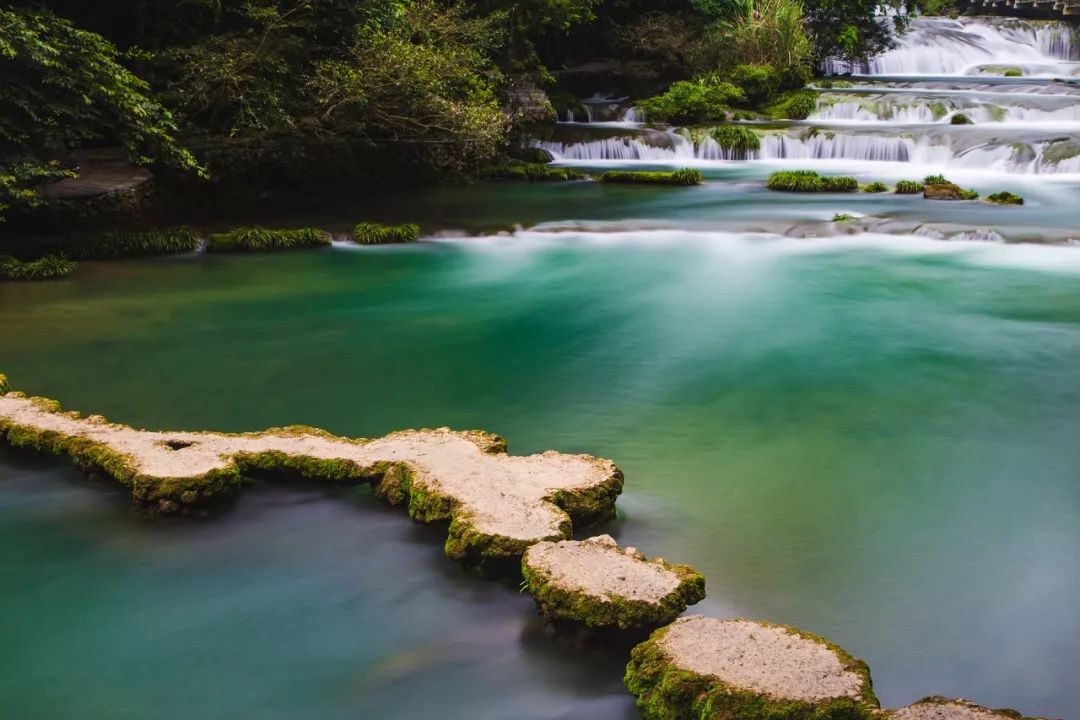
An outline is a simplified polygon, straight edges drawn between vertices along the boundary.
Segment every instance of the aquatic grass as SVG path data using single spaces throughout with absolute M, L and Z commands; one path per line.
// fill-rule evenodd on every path
M 829 176 L 822 176 L 823 191 L 828 192 L 856 192 L 859 188 L 859 184 L 856 178 L 844 176 L 833 177 Z
M 923 181 L 924 185 L 932 186 L 933 185 L 945 185 L 951 183 L 942 175 L 939 174 L 935 175 L 929 175 L 925 177 Z
M 191 228 L 181 227 L 161 230 L 129 231 L 111 231 L 100 234 L 91 241 L 73 245 L 70 256 L 80 260 L 101 259 L 110 259 L 180 254 L 197 250 L 202 242 L 199 235 Z
M 887 192 L 889 188 L 885 183 L 878 181 L 874 181 L 861 187 L 861 191 L 868 193 L 880 193 Z
M 370 222 L 357 224 L 353 230 L 353 238 L 355 242 L 366 245 L 395 244 L 415 242 L 420 237 L 420 229 L 418 225 L 410 223 L 395 225 L 382 225 Z
M 257 227 L 246 227 L 211 235 L 207 243 L 207 250 L 214 252 L 255 252 L 309 248 L 331 245 L 331 239 L 327 232 L 313 228 L 289 229 L 269 229 Z
M 895 194 L 917 194 L 922 193 L 924 189 L 924 185 L 918 181 L 906 180 L 901 180 L 896 183 L 895 188 Z
M 767 188 L 774 191 L 807 193 L 824 192 L 856 192 L 859 188 L 859 184 L 856 178 L 844 176 L 823 176 L 815 171 L 804 170 L 778 171 L 771 174 L 766 183 Z
M 697 169 L 684 168 L 670 172 L 654 171 L 609 171 L 602 174 L 599 178 L 601 182 L 620 184 L 652 184 L 686 186 L 696 185 L 704 183 L 704 177 Z
M 485 172 L 484 176 L 490 179 L 519 180 L 525 180 L 533 182 L 552 181 L 558 182 L 585 179 L 586 175 L 572 168 L 566 167 L 553 167 L 549 165 L 538 163 L 512 161 L 510 162 L 492 167 Z
M 845 213 L 837 213 L 832 217 L 832 222 L 837 223 L 846 222 L 855 220 L 855 217 L 853 215 Z
M 0 257 L 0 280 L 9 281 L 40 281 L 60 279 L 72 273 L 77 267 L 78 263 L 61 256 L 49 255 L 36 260 L 23 262 L 9 256 Z

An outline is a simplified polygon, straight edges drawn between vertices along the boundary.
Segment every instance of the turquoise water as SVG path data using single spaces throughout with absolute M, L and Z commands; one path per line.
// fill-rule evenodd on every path
M 32 286 L 0 285 L 0 366 L 15 387 L 138 426 L 230 430 L 303 422 L 354 436 L 420 426 L 481 427 L 506 435 L 515 453 L 554 448 L 613 457 L 627 474 L 620 518 L 607 529 L 628 545 L 700 568 L 710 583 L 702 612 L 783 621 L 826 635 L 869 662 L 882 703 L 895 706 L 935 692 L 1051 716 L 1073 716 L 1080 700 L 1073 677 L 1079 658 L 1080 445 L 1080 256 L 1075 249 L 937 241 L 898 234 L 804 239 L 706 230 L 674 210 L 666 227 L 627 221 L 428 242 L 405 249 L 334 249 L 275 256 L 208 257 L 87 265 L 69 282 Z M 576 651 L 542 634 L 531 601 L 510 584 L 476 580 L 441 556 L 440 530 L 420 527 L 361 492 L 340 496 L 294 488 L 256 488 L 231 511 L 200 522 L 133 517 L 115 488 L 86 481 L 64 463 L 6 453 L 0 465 L 0 699 L 18 717 L 275 717 L 632 718 L 632 700 L 619 683 L 627 649 Z

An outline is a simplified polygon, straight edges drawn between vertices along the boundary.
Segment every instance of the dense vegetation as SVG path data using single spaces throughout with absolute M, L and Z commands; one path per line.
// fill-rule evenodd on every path
M 890 30 L 876 14 L 879 0 L 472 0 L 430 2 L 426 0 L 25 0 L 0 6 L 0 218 L 41 203 L 40 186 L 71 173 L 70 151 L 85 146 L 121 146 L 136 163 L 155 165 L 159 178 L 190 188 L 211 183 L 255 193 L 270 189 L 307 191 L 343 176 L 378 181 L 472 175 L 505 152 L 514 132 L 512 88 L 539 86 L 558 101 L 602 90 L 640 97 L 650 118 L 675 122 L 715 120 L 757 112 L 803 118 L 812 108 L 812 96 L 799 93 L 817 60 L 827 55 L 862 56 L 888 45 Z

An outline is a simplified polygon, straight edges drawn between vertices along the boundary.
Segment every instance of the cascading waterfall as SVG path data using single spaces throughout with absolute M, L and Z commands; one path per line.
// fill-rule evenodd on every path
M 901 75 L 955 75 L 966 74 L 983 65 L 1005 66 L 1052 65 L 1057 62 L 1080 59 L 1080 48 L 1070 26 L 1060 22 L 978 18 L 974 19 L 916 18 L 894 48 L 863 63 L 852 63 L 835 59 L 825 60 L 822 69 L 826 74 Z
M 978 124 L 1005 122 L 1062 123 L 1080 122 L 1080 95 L 1069 98 L 1071 104 L 1056 103 L 1062 107 L 1050 108 L 1029 106 L 1023 97 L 1004 99 L 994 102 L 977 102 L 943 98 L 921 99 L 898 95 L 865 96 L 861 97 L 823 95 L 815 112 L 809 116 L 808 120 L 908 123 L 948 123 L 954 114 L 962 113 Z

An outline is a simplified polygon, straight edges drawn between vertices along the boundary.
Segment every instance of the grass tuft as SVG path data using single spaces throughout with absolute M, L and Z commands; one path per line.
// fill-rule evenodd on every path
M 329 245 L 331 241 L 329 234 L 322 230 L 313 228 L 291 229 L 284 230 L 249 227 L 211 235 L 207 244 L 207 250 L 217 252 L 253 252 L 309 248 Z
M 631 184 L 653 184 L 687 186 L 700 184 L 704 182 L 704 178 L 698 170 L 685 168 L 669 172 L 623 171 L 609 171 L 602 174 L 599 179 L 606 183 Z
M 371 245 L 407 243 L 414 242 L 420 237 L 420 229 L 418 225 L 410 223 L 397 225 L 382 225 L 374 223 L 360 223 L 355 226 L 353 231 L 354 241 L 360 244 Z

